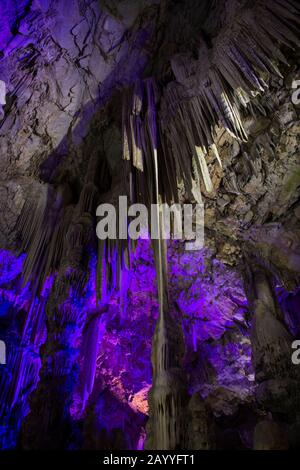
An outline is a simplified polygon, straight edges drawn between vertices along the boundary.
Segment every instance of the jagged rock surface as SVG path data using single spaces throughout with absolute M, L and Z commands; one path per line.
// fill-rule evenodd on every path
M 275 448 L 299 446 L 299 377 L 290 361 L 289 343 L 299 335 L 299 145 L 299 106 L 291 102 L 292 82 L 299 76 L 299 52 L 290 50 L 296 43 L 298 5 L 292 0 L 257 1 L 227 2 L 119 1 L 75 1 L 66 13 L 65 3 L 58 0 L 4 2 L 0 6 L 1 26 L 0 79 L 6 83 L 6 97 L 0 99 L 4 114 L 0 124 L 0 247 L 27 252 L 17 258 L 5 250 L 1 259 L 1 331 L 10 348 L 8 368 L 1 366 L 1 444 L 3 448 L 16 447 L 24 420 L 22 439 L 24 447 L 105 448 L 143 448 L 149 411 L 147 395 L 152 383 L 150 360 L 152 339 L 162 296 L 155 284 L 154 266 L 158 267 L 159 250 L 141 242 L 132 260 L 127 246 L 112 243 L 99 246 L 98 266 L 93 235 L 96 202 L 115 202 L 124 188 L 121 172 L 122 155 L 135 180 L 135 200 L 154 201 L 157 188 L 164 200 L 194 201 L 201 199 L 205 205 L 206 249 L 196 254 L 184 253 L 181 243 L 168 246 L 168 295 L 172 302 L 175 325 L 182 323 L 186 350 L 175 365 L 170 362 L 154 377 L 167 386 L 151 405 L 147 441 L 151 447 L 158 447 L 156 427 L 161 417 L 154 414 L 160 398 L 164 413 L 162 425 L 171 427 L 159 440 L 171 449 L 180 444 L 189 448 Z M 249 269 L 273 281 L 266 294 L 257 288 L 256 274 L 249 279 Z M 153 357 L 162 360 L 162 346 L 168 342 L 170 358 L 175 347 L 167 331 Z M 154 181 L 153 160 L 157 146 L 160 157 L 158 189 Z M 175 408 L 165 406 L 174 393 L 178 399 Z M 264 429 L 270 430 L 271 440 L 264 443 Z

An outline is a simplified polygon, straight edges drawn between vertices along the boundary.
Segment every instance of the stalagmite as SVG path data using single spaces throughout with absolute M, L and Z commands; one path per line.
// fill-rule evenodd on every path
M 287 416 L 299 424 L 300 408 L 300 402 L 297 397 L 299 382 L 299 370 L 293 366 L 291 359 L 291 346 L 293 342 L 293 336 L 285 324 L 283 315 L 280 309 L 272 283 L 272 275 L 264 266 L 264 261 L 251 256 L 247 258 L 247 267 L 245 275 L 245 285 L 250 308 L 253 313 L 251 331 L 252 361 L 258 386 L 256 390 L 256 398 L 262 410 L 274 413 L 274 420 L 279 422 L 270 422 L 270 428 L 274 427 L 284 434 L 280 421 L 277 417 L 278 403 L 284 403 L 283 407 Z M 272 435 L 265 442 L 265 449 L 273 445 L 275 450 L 281 448 L 279 442 L 272 442 Z M 259 422 L 255 431 L 256 438 L 258 430 L 262 427 Z M 255 438 L 255 449 L 259 446 Z
M 186 409 L 188 398 L 186 387 L 186 378 L 182 367 L 182 363 L 184 352 L 182 333 L 179 326 L 169 313 L 165 312 L 158 320 L 152 346 L 153 384 L 148 396 L 150 417 L 147 427 L 147 438 L 145 446 L 147 449 L 166 450 L 184 449 L 187 448 L 186 435 L 186 420 L 187 416 Z
M 197 393 L 196 393 L 191 396 L 188 406 L 189 421 L 187 433 L 188 439 L 188 449 L 193 450 L 211 450 L 216 448 L 216 432 L 213 417 L 211 412 L 207 406 Z
M 292 340 L 294 340 L 284 324 L 283 320 L 270 279 L 263 269 L 256 266 L 249 268 L 251 271 L 249 282 L 250 295 L 252 296 L 249 300 L 254 312 L 252 323 L 251 336 L 254 369 L 256 373 L 256 380 L 261 381 L 276 377 L 282 377 L 289 373 L 291 362 L 290 357 Z

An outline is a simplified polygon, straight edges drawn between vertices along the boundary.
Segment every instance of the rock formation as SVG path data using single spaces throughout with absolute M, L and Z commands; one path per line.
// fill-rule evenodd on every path
M 111 1 L 77 0 L 70 5 L 60 0 L 1 1 L 0 64 L 0 340 L 7 344 L 7 365 L 0 365 L 0 448 L 49 449 L 251 449 L 299 448 L 300 403 L 298 397 L 300 367 L 292 363 L 292 342 L 299 337 L 300 227 L 299 194 L 299 103 L 293 99 L 294 83 L 299 77 L 299 5 L 293 0 L 218 1 L 130 0 Z M 155 216 L 158 237 L 154 240 L 99 240 L 96 236 L 96 208 L 101 203 L 115 204 L 125 194 L 130 204 L 156 204 Z M 204 203 L 205 213 L 205 247 L 199 251 L 185 251 L 185 241 L 163 241 L 164 226 L 160 206 L 164 203 Z

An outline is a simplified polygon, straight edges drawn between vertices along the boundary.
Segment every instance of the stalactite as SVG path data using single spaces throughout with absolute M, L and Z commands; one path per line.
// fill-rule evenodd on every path
M 6 85 L 4 81 L 2 80 L 0 80 L 0 120 L 4 118 L 4 112 L 3 107 L 6 103 Z
M 222 168 L 222 162 L 220 158 L 218 150 L 215 144 L 212 144 L 211 147 L 210 147 L 221 168 Z
M 70 200 L 70 194 L 67 186 L 54 189 L 47 184 L 41 191 L 36 207 L 32 201 L 26 202 L 20 217 L 19 224 L 19 230 L 22 240 L 21 252 L 27 252 L 27 256 L 23 267 L 24 285 L 30 281 L 32 285 L 33 296 L 38 294 L 47 277 L 57 269 L 59 261 L 62 255 L 63 241 L 70 222 L 71 212 L 70 207 L 66 208 Z
M 195 353 L 197 350 L 197 333 L 196 326 L 194 323 L 192 326 L 192 337 L 193 349 Z
M 120 310 L 122 319 L 126 319 L 127 307 L 127 299 L 128 291 L 130 284 L 130 274 L 128 269 L 123 263 L 123 265 L 120 271 Z
M 83 357 L 82 376 L 82 409 L 84 409 L 88 398 L 93 389 L 96 367 L 96 362 L 99 344 L 101 342 L 106 326 L 106 318 L 107 306 L 104 306 L 103 308 L 92 314 L 92 318 L 90 318 L 83 334 L 83 342 L 84 342 L 82 350 Z
M 196 152 L 201 170 L 202 175 L 203 179 L 206 189 L 207 192 L 212 192 L 213 190 L 213 186 L 209 173 L 203 150 L 199 147 L 196 147 Z

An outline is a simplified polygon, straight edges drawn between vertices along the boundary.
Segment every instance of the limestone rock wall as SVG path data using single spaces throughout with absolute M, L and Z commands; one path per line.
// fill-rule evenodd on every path
M 297 48 L 299 8 L 294 0 L 218 1 L 116 1 L 76 0 L 70 3 L 59 0 L 3 0 L 0 5 L 1 29 L 0 40 L 0 328 L 9 350 L 7 367 L 0 366 L 1 447 L 89 449 L 181 447 L 194 449 L 297 448 L 299 444 L 299 375 L 290 360 L 290 343 L 299 336 L 299 105 L 292 98 L 295 80 L 299 80 L 299 52 Z M 205 202 L 205 248 L 199 252 L 185 252 L 183 243 L 169 243 L 164 267 L 158 270 L 158 251 L 142 240 L 131 252 L 115 243 L 97 245 L 95 207 L 100 202 L 116 203 L 125 190 L 130 171 L 137 200 L 152 201 L 159 196 L 184 202 Z M 164 307 L 156 280 L 164 273 L 164 298 L 169 300 L 163 329 L 157 320 Z M 153 160 L 158 156 L 158 176 L 153 170 Z

